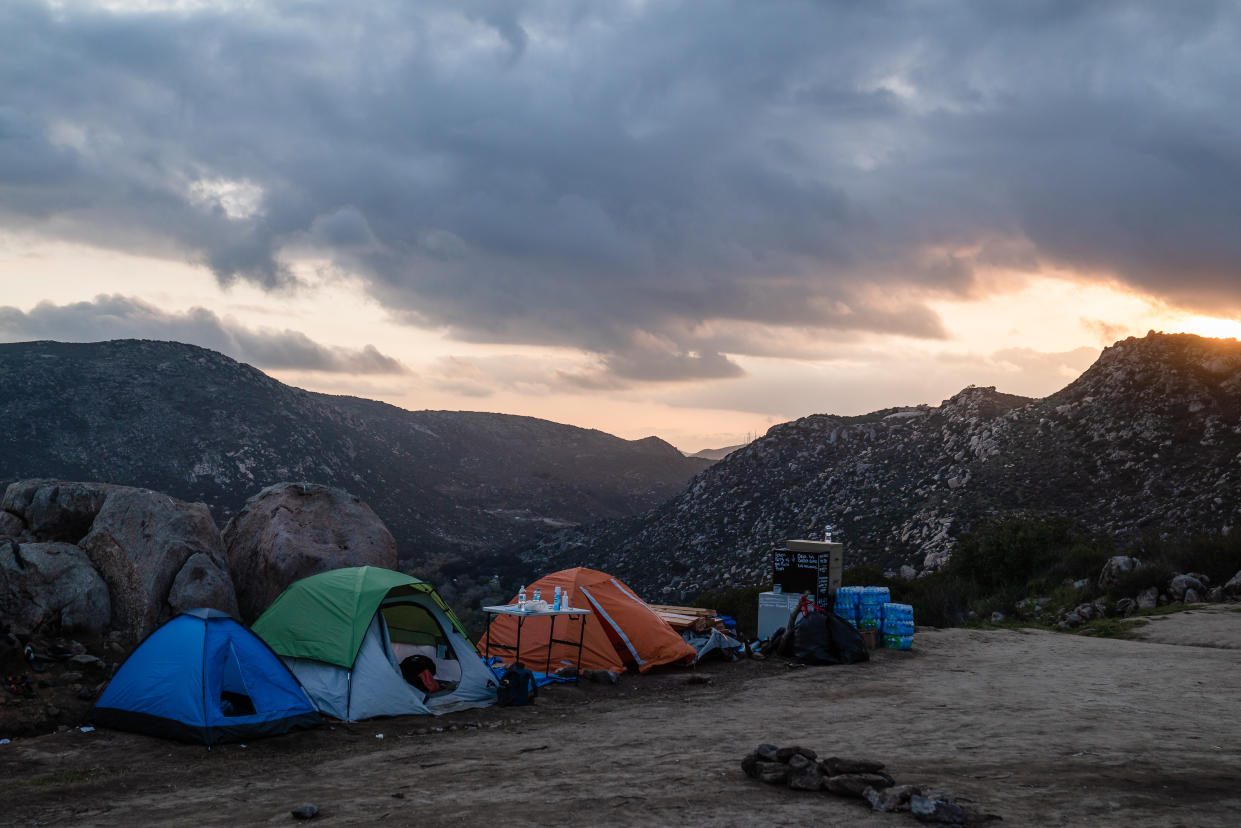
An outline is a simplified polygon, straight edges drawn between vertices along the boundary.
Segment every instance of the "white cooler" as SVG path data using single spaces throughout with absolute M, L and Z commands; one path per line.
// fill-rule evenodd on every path
M 795 609 L 801 596 L 800 593 L 786 593 L 764 592 L 759 594 L 758 607 L 757 634 L 759 638 L 768 638 L 777 630 L 787 625 L 790 613 Z

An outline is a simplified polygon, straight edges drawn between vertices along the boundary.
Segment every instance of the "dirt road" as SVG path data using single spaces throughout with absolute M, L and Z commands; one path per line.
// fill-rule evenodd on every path
M 808 746 L 826 755 L 878 758 L 898 780 L 942 788 L 1004 817 L 1006 826 L 1234 826 L 1241 820 L 1241 612 L 1215 608 L 1154 621 L 1142 629 L 1151 641 L 1104 640 L 1046 632 L 949 630 L 920 632 L 913 653 L 878 651 L 867 665 L 791 669 L 776 661 L 708 665 L 697 672 L 711 683 L 689 683 L 690 672 L 625 677 L 618 686 L 552 687 L 534 707 L 372 721 L 209 750 L 108 731 L 59 733 L 0 745 L 0 822 L 7 824 L 289 824 L 291 808 L 313 802 L 322 824 L 517 825 L 546 824 L 916 826 L 909 815 L 872 814 L 858 801 L 768 787 L 743 776 L 738 761 L 760 741 Z

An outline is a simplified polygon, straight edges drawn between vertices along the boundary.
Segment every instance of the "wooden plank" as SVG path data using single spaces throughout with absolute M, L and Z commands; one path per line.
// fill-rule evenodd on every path
M 713 610 L 705 608 L 649 604 L 650 607 L 657 612 L 667 612 L 679 615 L 700 616 L 714 617 L 718 614 Z
M 699 618 L 697 617 L 657 611 L 657 614 L 667 623 L 675 629 L 680 630 L 690 628 Z
M 704 633 L 710 629 L 714 628 L 724 632 L 728 632 L 722 620 L 717 617 L 695 616 L 688 616 L 664 612 L 657 612 L 658 615 L 676 631 L 691 630 L 698 633 Z

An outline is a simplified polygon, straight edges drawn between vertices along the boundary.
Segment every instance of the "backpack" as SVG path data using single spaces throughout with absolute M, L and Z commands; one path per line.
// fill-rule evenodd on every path
M 500 679 L 497 691 L 497 703 L 501 706 L 522 706 L 530 704 L 538 692 L 533 673 L 518 662 L 505 670 Z
M 407 658 L 399 664 L 402 675 L 408 683 L 427 693 L 431 693 L 439 691 L 441 687 L 434 677 L 436 666 L 434 661 L 425 655 L 415 655 Z

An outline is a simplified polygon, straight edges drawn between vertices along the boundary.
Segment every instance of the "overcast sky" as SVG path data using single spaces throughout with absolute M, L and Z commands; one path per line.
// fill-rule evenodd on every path
M 656 433 L 687 449 L 732 443 L 782 420 L 815 412 L 846 413 L 939 400 L 971 382 L 1038 396 L 1060 388 L 1117 338 L 1155 328 L 1235 335 L 1241 325 L 1241 5 L 1203 2 L 543 2 L 43 2 L 6 0 L 0 10 L 0 341 L 139 337 L 181 340 L 214 348 L 303 387 L 382 398 L 409 408 L 462 408 L 532 414 L 636 437 Z

